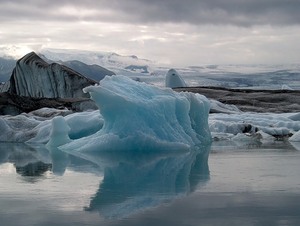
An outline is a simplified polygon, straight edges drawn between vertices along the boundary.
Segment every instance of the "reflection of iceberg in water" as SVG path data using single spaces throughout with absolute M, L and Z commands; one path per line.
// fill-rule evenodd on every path
M 28 144 L 20 143 L 1 143 L 0 148 L 0 164 L 3 163 L 8 162 L 12 163 L 16 166 L 19 167 L 23 167 L 29 164 L 35 163 L 38 162 L 42 162 L 46 164 L 51 163 L 51 162 L 48 150 L 46 149 L 44 145 L 40 145 L 32 146 Z
M 79 158 L 72 155 L 68 155 L 56 148 L 50 148 L 42 145 L 38 146 L 32 146 L 24 144 L 7 144 L 2 143 L 0 146 L 0 164 L 5 163 L 12 163 L 24 181 L 34 183 L 45 179 L 44 172 L 49 171 L 56 175 L 63 175 L 66 169 L 100 175 L 104 174 L 104 179 L 101 175 L 99 189 L 91 199 L 89 206 L 85 208 L 88 211 L 97 211 L 106 218 L 112 218 L 119 219 L 144 210 L 158 206 L 164 203 L 169 202 L 173 199 L 184 196 L 194 191 L 196 187 L 209 180 L 208 157 L 210 146 L 204 146 L 200 147 L 196 150 L 172 152 L 142 153 L 128 152 L 115 152 L 93 153 L 91 157 L 86 153 Z
M 99 168 L 89 161 L 69 155 L 54 147 L 47 147 L 44 145 L 31 145 L 23 143 L 0 143 L 0 165 L 4 163 L 11 163 L 15 166 L 16 172 L 22 176 L 29 182 L 35 182 L 39 179 L 43 179 L 44 172 L 51 171 L 55 175 L 62 176 L 68 167 L 74 171 L 82 171 L 83 167 L 87 171 L 95 172 Z M 32 180 L 27 180 L 30 176 Z M 24 177 L 28 177 L 27 179 Z
M 19 143 L 0 143 L 0 163 L 12 163 L 15 167 L 17 173 L 22 176 L 22 179 L 30 183 L 34 183 L 42 179 L 44 175 L 47 171 L 51 171 L 52 166 L 48 151 L 43 145 L 33 146 L 27 144 Z
M 162 153 L 160 157 L 156 156 L 156 158 L 142 164 L 136 164 L 136 162 L 122 161 L 117 164 L 113 164 L 113 166 L 109 166 L 105 169 L 104 178 L 97 192 L 86 209 L 88 211 L 97 211 L 106 218 L 122 218 L 127 216 L 161 204 L 170 201 L 175 198 L 186 195 L 194 190 L 196 186 L 209 180 L 208 155 L 210 148 L 207 146 L 203 146 L 200 151 L 192 151 L 183 153 L 179 153 L 171 155 L 165 155 Z
M 70 163 L 70 160 L 68 154 L 65 153 L 58 149 L 59 148 L 53 147 L 47 147 L 47 148 L 50 152 L 52 163 L 52 170 L 53 174 L 58 175 L 62 175 L 64 174 L 67 167 Z

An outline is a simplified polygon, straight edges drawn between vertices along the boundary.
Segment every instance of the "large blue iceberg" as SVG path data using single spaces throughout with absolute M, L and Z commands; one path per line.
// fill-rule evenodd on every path
M 208 116 L 210 107 L 208 99 L 202 95 L 185 92 L 178 93 L 168 88 L 161 88 L 143 83 L 137 82 L 125 76 L 110 76 L 101 81 L 100 85 L 87 87 L 83 90 L 90 93 L 91 97 L 96 103 L 104 120 L 103 127 L 98 131 L 92 135 L 77 139 L 59 147 L 63 151 L 75 153 L 96 153 L 100 151 L 132 151 L 132 150 L 144 152 L 151 151 L 168 151 L 187 150 L 198 145 L 207 144 L 211 142 L 211 136 L 208 124 Z

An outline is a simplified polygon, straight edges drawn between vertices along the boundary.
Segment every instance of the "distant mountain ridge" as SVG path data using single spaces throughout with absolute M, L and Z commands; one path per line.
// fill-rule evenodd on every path
M 66 62 L 76 60 L 84 63 L 89 65 L 93 65 L 95 64 L 108 69 L 118 74 L 128 75 L 141 74 L 147 73 L 147 74 L 151 73 L 151 67 L 156 64 L 153 61 L 145 59 L 141 59 L 134 55 L 124 56 L 120 55 L 116 53 L 108 52 L 98 52 L 78 50 L 72 50 L 50 49 L 43 49 L 38 53 L 44 55 L 48 59 L 55 61 L 59 61 Z M 137 70 L 138 68 L 142 68 L 142 70 Z
M 98 82 L 108 75 L 109 76 L 114 75 L 115 73 L 105 68 L 95 64 L 91 65 L 88 65 L 82 62 L 77 60 L 75 60 L 71 61 L 61 62 L 61 64 L 68 67 L 93 80 L 97 82 Z

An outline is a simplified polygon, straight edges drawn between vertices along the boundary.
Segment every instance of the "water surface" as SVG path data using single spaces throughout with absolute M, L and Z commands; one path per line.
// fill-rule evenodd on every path
M 134 156 L 134 153 L 112 154 L 96 158 L 92 161 L 65 154 L 58 150 L 49 150 L 42 146 L 0 143 L 0 217 L 2 224 L 7 226 L 26 225 L 168 225 L 300 225 L 300 153 L 291 145 L 281 142 L 267 146 L 235 146 L 215 143 L 210 147 L 201 147 L 197 151 Z

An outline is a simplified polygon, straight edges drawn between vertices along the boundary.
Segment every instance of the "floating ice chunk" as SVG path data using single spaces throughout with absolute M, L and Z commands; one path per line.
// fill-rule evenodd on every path
M 255 142 L 259 142 L 261 138 L 262 137 L 258 134 L 246 134 L 240 133 L 236 135 L 232 138 L 233 141 L 240 142 L 250 143 Z
M 258 131 L 257 134 L 259 134 L 261 138 L 260 141 L 263 143 L 273 143 L 275 140 L 276 139 L 272 136 L 262 131 Z
M 256 128 L 252 126 L 253 125 L 247 123 L 241 122 L 235 121 L 237 122 L 232 122 L 224 120 L 220 121 L 210 121 L 209 125 L 210 127 L 211 132 L 218 133 L 229 133 L 235 135 L 236 135 L 240 133 L 254 133 L 256 129 Z
M 0 117 L 0 141 L 5 142 L 24 142 L 31 138 L 35 136 L 36 134 L 35 128 L 40 122 L 32 118 L 25 116 L 27 115 L 20 114 L 22 115 L 12 116 L 6 116 Z
M 70 128 L 63 117 L 62 116 L 58 116 L 52 119 L 52 128 L 49 143 L 48 141 L 47 146 L 53 147 L 57 147 L 67 143 L 71 141 L 68 134 L 70 130 Z
M 161 88 L 134 81 L 126 76 L 113 76 L 109 77 L 105 77 L 101 82 L 100 86 L 91 86 L 84 89 L 85 92 L 89 92 L 93 100 L 97 103 L 104 120 L 104 124 L 101 130 L 90 136 L 75 140 L 61 147 L 62 150 L 70 152 L 74 150 L 79 151 L 94 152 L 114 150 L 123 150 L 150 151 L 188 149 L 192 146 L 211 142 L 211 137 L 208 125 L 209 102 L 206 97 L 198 94 L 186 93 L 178 93 L 166 88 Z
M 231 114 L 236 113 L 240 113 L 243 112 L 234 105 L 230 105 L 222 103 L 216 100 L 210 99 L 210 103 L 211 107 L 210 112 L 213 113 L 226 113 Z
M 52 129 L 51 122 L 52 114 L 48 116 L 51 118 L 34 115 L 30 113 L 28 114 L 23 113 L 23 114 L 15 116 L 0 116 L 0 142 L 14 142 L 43 143 L 47 143 L 50 138 L 51 127 Z M 83 112 L 70 114 L 64 117 L 67 123 L 70 128 L 69 135 L 71 139 L 76 139 L 93 134 L 102 128 L 103 120 L 98 110 L 91 112 Z M 55 112 L 55 110 L 53 111 L 50 112 Z
M 265 134 L 278 138 L 285 138 L 295 133 L 300 130 L 300 121 L 297 121 L 298 115 L 287 113 L 289 114 L 259 113 L 240 113 L 238 114 L 210 114 L 209 119 L 209 126 L 211 131 L 214 135 L 218 134 L 219 137 L 221 133 L 229 133 L 235 135 L 239 133 L 255 133 L 258 131 L 264 133 L 261 139 L 266 139 L 270 140 Z
M 284 90 L 293 90 L 291 87 L 285 84 L 283 85 L 282 85 L 281 89 Z
M 51 120 L 49 119 L 50 120 L 43 121 L 38 124 L 32 131 L 34 131 L 35 135 L 29 139 L 24 142 L 33 143 L 44 143 L 44 144 L 48 142 L 50 138 L 51 128 Z
M 94 133 L 101 129 L 103 125 L 103 120 L 100 114 L 99 115 L 99 110 L 95 110 L 97 111 L 85 112 L 75 113 L 68 115 L 64 118 L 70 128 L 69 135 L 70 139 L 76 139 L 93 134 Z M 26 140 L 27 142 L 32 143 L 46 143 L 48 142 L 50 138 L 51 126 L 51 120 L 47 120 L 39 123 L 34 129 L 36 135 L 30 139 Z
M 300 113 L 295 113 L 297 114 L 293 114 L 290 116 L 288 118 L 294 121 L 300 121 Z
M 296 132 L 295 134 L 292 134 L 294 135 L 290 137 L 289 140 L 289 141 L 294 142 L 300 142 L 300 131 Z
M 181 76 L 179 75 L 175 69 L 171 69 L 167 72 L 166 77 L 165 83 L 166 87 L 172 88 L 181 87 L 185 87 L 187 86 L 185 82 Z

